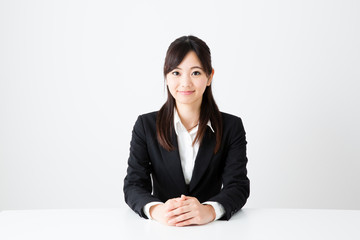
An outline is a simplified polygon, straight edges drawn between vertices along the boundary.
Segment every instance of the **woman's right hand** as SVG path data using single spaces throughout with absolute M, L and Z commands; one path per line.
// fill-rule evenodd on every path
M 176 224 L 170 224 L 168 223 L 171 219 L 177 217 L 175 216 L 168 217 L 168 213 L 173 210 L 176 209 L 181 206 L 180 198 L 173 198 L 175 199 L 170 199 L 168 200 L 164 203 L 155 205 L 150 207 L 149 212 L 151 217 L 155 220 L 163 224 L 173 226 Z

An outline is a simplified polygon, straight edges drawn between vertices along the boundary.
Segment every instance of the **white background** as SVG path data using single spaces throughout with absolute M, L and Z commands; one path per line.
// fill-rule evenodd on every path
M 259 1 L 165 1 L 88 1 L 84 0 L 50 1 L 0 0 L 0 210 L 50 208 L 92 208 L 125 207 L 122 190 L 126 170 L 132 127 L 138 115 L 159 109 L 166 98 L 163 81 L 162 68 L 167 47 L 177 37 L 192 34 L 204 39 L 211 48 L 215 73 L 213 84 L 214 96 L 221 110 L 242 117 L 248 138 L 249 177 L 251 181 L 251 194 L 246 207 L 360 209 L 360 125 L 360 2 L 355 0 Z

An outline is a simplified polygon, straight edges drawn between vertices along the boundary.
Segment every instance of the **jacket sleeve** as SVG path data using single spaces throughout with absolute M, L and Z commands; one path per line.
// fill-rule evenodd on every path
M 227 149 L 222 177 L 223 186 L 221 191 L 216 195 L 209 199 L 208 201 L 215 201 L 221 203 L 225 210 L 225 213 L 221 220 L 229 220 L 231 216 L 243 207 L 249 197 L 250 187 L 250 183 L 247 174 L 247 170 L 246 166 L 247 162 L 246 149 L 246 143 L 245 131 L 241 119 L 236 117 L 234 121 L 231 125 L 231 131 L 229 131 L 229 138 L 225 140 L 227 145 L 226 150 Z
M 150 202 L 157 201 L 162 202 L 157 198 L 151 195 L 152 190 L 151 173 L 151 165 L 149 156 L 147 148 L 146 136 L 143 124 L 142 118 L 143 117 L 139 116 L 136 122 L 132 132 L 132 138 L 130 144 L 130 152 L 128 162 L 127 174 L 124 180 L 124 188 L 123 186 L 125 201 L 129 206 L 132 209 L 143 218 L 149 218 L 143 213 L 143 208 L 146 204 Z

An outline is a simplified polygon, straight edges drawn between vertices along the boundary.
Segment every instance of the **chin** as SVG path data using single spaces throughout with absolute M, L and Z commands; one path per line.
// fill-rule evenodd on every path
M 197 101 L 195 100 L 176 100 L 177 103 L 187 105 L 192 105 L 197 103 Z

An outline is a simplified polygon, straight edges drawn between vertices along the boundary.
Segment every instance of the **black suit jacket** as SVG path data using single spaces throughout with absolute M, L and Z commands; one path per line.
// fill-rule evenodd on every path
M 244 128 L 241 119 L 230 114 L 222 113 L 223 127 L 223 135 L 220 150 L 214 155 L 215 139 L 215 135 L 209 127 L 199 148 L 194 167 L 192 178 L 188 186 L 185 182 L 178 150 L 168 151 L 159 145 L 156 135 L 156 118 L 157 112 L 152 112 L 138 117 L 132 132 L 132 139 L 130 145 L 130 155 L 128 161 L 127 175 L 124 180 L 124 194 L 126 203 L 137 213 L 142 217 L 147 218 L 142 209 L 148 203 L 154 201 L 159 201 L 164 202 L 169 199 L 179 197 L 183 194 L 189 196 L 196 197 L 200 202 L 211 201 L 219 202 L 224 207 L 226 214 L 221 218 L 227 220 L 245 204 L 249 194 L 249 181 L 246 166 L 247 162 L 246 151 L 246 141 Z M 177 148 L 177 139 L 175 131 L 173 129 L 172 138 L 173 145 Z

